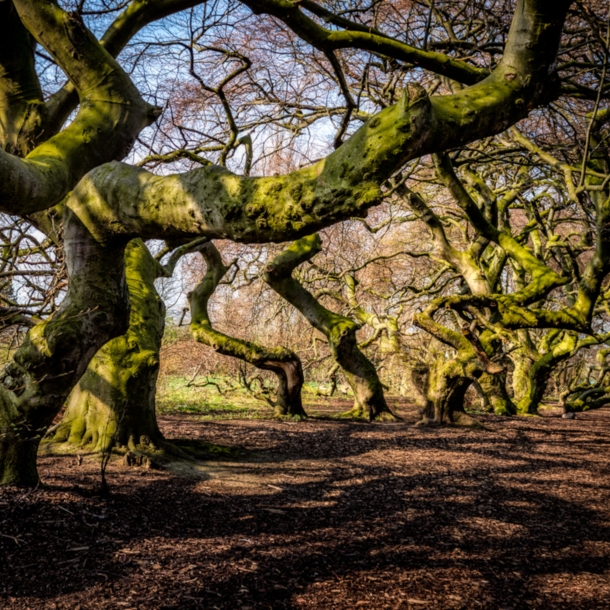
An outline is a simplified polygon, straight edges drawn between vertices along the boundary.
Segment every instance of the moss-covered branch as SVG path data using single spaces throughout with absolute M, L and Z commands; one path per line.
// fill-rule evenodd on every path
M 100 44 L 115 59 L 131 39 L 143 28 L 153 22 L 172 14 L 192 7 L 202 3 L 202 0 L 133 0 L 109 27 L 100 40 Z M 79 98 L 76 88 L 72 82 L 68 82 L 58 91 L 50 97 L 46 104 L 48 115 L 48 131 L 52 136 L 59 131 L 73 110 L 78 106 Z
M 212 238 L 225 237 L 244 242 L 283 241 L 309 234 L 339 220 L 362 215 L 382 199 L 381 185 L 406 162 L 426 154 L 445 150 L 500 132 L 528 114 L 530 109 L 551 99 L 555 95 L 553 67 L 562 25 L 569 2 L 561 2 L 552 9 L 539 0 L 521 0 L 517 7 L 503 59 L 491 75 L 482 81 L 453 95 L 428 97 L 420 87 L 408 84 L 399 103 L 382 111 L 366 123 L 336 151 L 321 161 L 287 175 L 274 177 L 244 177 L 215 166 L 201 168 L 179 175 L 159 177 L 140 169 L 120 164 L 110 164 L 91 171 L 76 189 L 70 205 L 97 238 L 102 241 L 118 234 L 147 237 L 182 237 L 206 235 Z
M 112 57 L 105 51 L 76 14 L 63 11 L 56 3 L 50 1 L 38 2 L 14 0 L 15 7 L 23 24 L 57 61 L 73 83 L 79 95 L 80 107 L 78 114 L 68 127 L 35 148 L 23 160 L 0 149 L 0 210 L 10 213 L 25 214 L 48 208 L 58 203 L 87 171 L 109 160 L 120 159 L 128 152 L 140 131 L 158 117 L 158 110 L 144 102 L 133 83 Z
M 36 43 L 22 23 L 12 2 L 0 2 L 0 148 L 11 154 L 24 157 L 40 137 L 46 126 L 46 111 L 41 88 L 35 68 L 34 48 Z

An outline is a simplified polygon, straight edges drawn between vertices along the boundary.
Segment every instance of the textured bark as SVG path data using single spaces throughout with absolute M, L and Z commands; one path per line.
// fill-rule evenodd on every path
M 69 397 L 64 415 L 52 438 L 56 442 L 68 442 L 95 452 L 125 447 L 134 452 L 150 452 L 165 447 L 165 442 L 156 422 L 155 403 L 156 382 L 159 369 L 159 353 L 165 321 L 165 307 L 154 286 L 154 281 L 161 273 L 161 268 L 141 240 L 134 240 L 128 246 L 125 253 L 126 276 L 131 308 L 128 332 L 110 341 L 99 350 Z
M 220 282 L 228 270 L 215 246 L 210 242 L 199 248 L 206 263 L 206 274 L 200 283 L 189 296 L 191 311 L 191 332 L 196 340 L 211 347 L 219 353 L 240 359 L 262 370 L 272 371 L 276 376 L 278 381 L 274 411 L 276 417 L 294 416 L 307 417 L 302 404 L 301 392 L 304 380 L 303 371 L 300 359 L 295 353 L 284 347 L 270 348 L 251 342 L 229 336 L 214 329 L 208 313 L 208 302 Z
M 460 332 L 441 325 L 434 319 L 434 315 L 444 305 L 446 298 L 435 299 L 422 313 L 414 315 L 414 324 L 426 331 L 443 343 L 456 351 L 456 355 L 451 359 L 437 358 L 425 376 L 420 374 L 413 377 L 415 382 L 419 378 L 420 392 L 424 395 L 426 400 L 422 413 L 422 425 L 447 423 L 451 424 L 475 426 L 480 425 L 464 412 L 464 394 L 474 380 L 479 380 L 485 372 L 491 375 L 501 372 L 501 368 L 491 362 L 476 337 L 468 327 L 463 327 Z M 422 382 L 425 378 L 425 387 Z
M 397 419 L 386 403 L 382 385 L 375 368 L 358 347 L 356 336 L 359 325 L 350 319 L 332 312 L 321 305 L 292 275 L 293 270 L 299 265 L 315 256 L 321 249 L 321 239 L 317 234 L 297 240 L 269 264 L 263 277 L 270 287 L 302 313 L 308 322 L 327 337 L 333 358 L 341 367 L 354 394 L 354 408 L 344 415 L 363 418 L 368 420 L 379 419 Z
M 533 362 L 532 358 L 521 350 L 515 350 L 511 356 L 514 366 L 512 376 L 513 399 L 517 404 L 527 396 L 531 391 L 530 384 L 530 372 Z
M 461 251 L 453 247 L 447 238 L 442 222 L 420 196 L 414 193 L 408 193 L 408 203 L 417 216 L 426 224 L 431 234 L 437 253 L 461 275 L 470 293 L 474 295 L 490 295 L 493 288 L 479 263 L 480 255 L 493 236 L 497 236 L 497 229 L 481 212 L 476 204 L 461 187 L 451 167 L 437 161 L 437 171 L 451 189 L 456 200 L 482 227 L 479 237 L 467 250 Z M 475 388 L 483 394 L 484 406 L 499 415 L 510 415 L 516 413 L 516 408 L 506 390 L 506 374 L 498 370 L 493 373 L 484 371 L 477 380 Z M 443 342 L 461 351 L 464 355 L 469 351 L 461 338 L 445 329 L 442 333 L 437 323 L 430 327 L 436 337 Z M 481 345 L 481 351 L 485 351 L 488 357 L 493 355 L 498 346 L 488 342 L 485 348 Z M 487 310 L 486 317 L 492 321 L 498 316 Z M 480 343 L 479 336 L 474 343 Z
M 529 369 L 527 383 L 523 384 L 523 394 L 517 405 L 518 413 L 523 414 L 535 414 L 542 400 L 553 372 L 558 365 L 573 355 L 582 345 L 575 333 L 554 331 L 557 339 L 548 347 L 548 351 L 535 360 Z
M 93 240 L 78 219 L 70 215 L 65 226 L 66 259 L 70 280 L 68 292 L 58 311 L 50 318 L 32 328 L 11 362 L 7 366 L 0 381 L 0 484 L 34 486 L 38 484 L 36 465 L 36 451 L 40 441 L 64 403 L 71 390 L 85 371 L 92 357 L 105 342 L 123 332 L 127 329 L 129 304 L 123 269 L 124 246 L 119 243 L 103 248 Z
M 476 380 L 485 396 L 491 411 L 498 415 L 514 415 L 516 412 L 516 407 L 508 393 L 506 385 L 506 372 L 501 372 L 493 374 L 485 372 Z
M 40 85 L 35 69 L 34 40 L 23 25 L 12 2 L 0 2 L 0 147 L 7 152 L 19 156 L 25 156 L 44 131 L 46 120 L 46 110 Z

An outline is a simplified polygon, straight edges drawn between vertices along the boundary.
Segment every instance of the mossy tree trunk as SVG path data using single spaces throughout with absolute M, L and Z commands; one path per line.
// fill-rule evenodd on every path
M 208 302 L 229 268 L 223 264 L 221 255 L 212 242 L 207 242 L 200 250 L 207 267 L 205 276 L 195 290 L 188 295 L 191 311 L 191 331 L 194 338 L 199 342 L 209 346 L 219 353 L 242 360 L 262 370 L 271 371 L 276 375 L 278 382 L 275 400 L 272 404 L 275 417 L 295 416 L 306 417 L 302 402 L 301 394 L 304 378 L 301 361 L 295 353 L 284 347 L 268 348 L 262 345 L 229 336 L 214 329 L 208 313 Z
M 119 243 L 103 246 L 88 238 L 88 233 L 80 222 L 69 214 L 64 229 L 66 259 L 70 281 L 68 292 L 58 311 L 47 320 L 38 324 L 28 332 L 23 344 L 6 367 L 0 380 L 0 485 L 7 484 L 31 487 L 39 483 L 36 462 L 39 443 L 64 403 L 72 388 L 85 371 L 92 357 L 105 342 L 125 331 L 128 320 L 128 297 L 123 269 L 124 247 Z
M 513 363 L 512 380 L 513 400 L 517 405 L 530 391 L 530 371 L 533 363 L 533 359 L 530 354 L 526 353 L 524 349 L 515 349 L 511 355 L 511 359 Z
M 443 357 L 437 358 L 424 375 L 421 371 L 416 371 L 412 378 L 419 387 L 419 391 L 425 399 L 422 414 L 421 424 L 452 424 L 476 427 L 481 426 L 475 419 L 465 413 L 464 406 L 464 399 L 466 391 L 475 380 L 480 380 L 484 373 L 489 375 L 488 383 L 492 376 L 502 371 L 502 367 L 491 362 L 471 326 L 464 325 L 459 332 L 442 325 L 434 319 L 434 315 L 445 303 L 446 299 L 442 297 L 436 299 L 421 313 L 415 315 L 413 319 L 415 325 L 428 332 L 437 339 L 457 352 L 449 361 Z
M 521 396 L 517 403 L 518 412 L 523 415 L 536 414 L 546 391 L 549 382 L 556 367 L 576 353 L 581 347 L 594 340 L 590 338 L 579 342 L 576 333 L 551 330 L 544 339 L 542 349 L 543 353 L 528 366 L 524 366 L 524 372 L 519 371 L 520 377 L 520 390 Z M 524 374 L 527 369 L 527 378 Z
M 490 295 L 495 287 L 481 267 L 481 255 L 489 245 L 489 240 L 480 235 L 467 250 L 462 251 L 453 247 L 448 239 L 441 221 L 420 195 L 407 191 L 407 200 L 412 210 L 428 227 L 437 253 L 456 271 L 462 276 L 467 292 L 474 295 Z M 506 389 L 506 375 L 499 372 L 492 374 L 486 371 L 477 380 L 476 389 L 482 393 L 484 405 L 499 415 L 511 415 L 517 411 Z M 492 193 L 487 194 L 485 208 L 481 215 L 485 214 L 485 218 L 494 219 L 497 225 L 497 204 Z M 492 341 L 485 341 L 485 330 L 476 342 L 480 344 L 489 358 L 500 352 L 501 346 Z M 447 334 L 437 332 L 435 336 L 445 343 L 454 347 L 456 343 L 446 341 Z M 485 315 L 493 320 L 494 315 L 487 311 Z M 458 382 L 446 383 L 447 388 Z M 477 205 L 472 202 L 471 208 Z
M 479 425 L 475 419 L 465 413 L 464 405 L 465 393 L 474 381 L 473 372 L 470 366 L 465 366 L 456 358 L 449 360 L 440 357 L 430 366 L 413 371 L 412 380 L 423 400 L 420 425 L 440 425 L 445 424 L 474 427 Z
M 152 452 L 166 446 L 157 423 L 155 408 L 156 383 L 159 370 L 159 355 L 165 320 L 165 307 L 154 286 L 154 281 L 162 272 L 160 265 L 150 254 L 142 240 L 136 239 L 129 243 L 125 253 L 126 275 L 131 307 L 128 331 L 104 345 L 93 358 L 87 370 L 70 395 L 63 418 L 51 438 L 56 442 L 67 442 L 94 452 L 109 451 L 113 446 L 120 448 L 124 447 L 134 452 Z
M 356 334 L 360 326 L 352 320 L 331 311 L 322 306 L 311 293 L 304 288 L 292 275 L 294 269 L 317 254 L 321 248 L 320 236 L 316 234 L 296 241 L 267 265 L 264 279 L 270 287 L 302 313 L 311 325 L 327 337 L 333 357 L 341 367 L 354 395 L 354 408 L 344 415 L 373 420 L 396 419 L 386 402 L 382 385 L 374 366 L 359 349 Z
M 506 372 L 501 372 L 492 374 L 485 372 L 477 379 L 477 383 L 481 389 L 485 397 L 486 402 L 490 410 L 497 415 L 514 415 L 517 409 L 508 393 L 506 383 Z

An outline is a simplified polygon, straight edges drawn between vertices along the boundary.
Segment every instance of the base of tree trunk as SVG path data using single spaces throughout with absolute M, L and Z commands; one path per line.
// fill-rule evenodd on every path
M 422 365 L 413 369 L 412 374 L 412 379 L 422 397 L 425 398 L 425 404 L 421 410 L 422 419 L 415 425 L 430 426 L 449 425 L 479 429 L 485 428 L 478 420 L 465 413 L 464 406 L 465 394 L 476 378 L 470 374 L 468 367 L 456 359 L 447 362 L 442 359 L 438 359 L 430 366 Z
M 517 408 L 508 394 L 506 387 L 506 376 L 502 373 L 492 374 L 485 372 L 477 379 L 476 384 L 481 388 L 486 402 L 489 406 L 490 411 L 497 415 L 508 416 L 513 415 L 517 413 Z
M 290 418 L 306 419 L 307 415 L 302 404 L 302 388 L 304 381 L 304 376 L 301 361 L 295 353 L 292 358 L 288 357 L 283 360 L 271 360 L 255 365 L 264 370 L 269 370 L 276 374 L 278 381 L 278 385 L 274 407 L 274 417 L 279 419 Z
M 537 407 L 538 401 L 533 398 L 527 393 L 517 404 L 517 415 L 526 416 L 533 416 L 538 415 L 538 409 Z
M 469 428 L 479 430 L 484 430 L 485 426 L 475 418 L 463 412 L 455 412 L 451 419 L 447 418 L 439 419 L 433 417 L 431 418 L 422 413 L 422 419 L 415 424 L 417 426 L 430 426 L 428 427 L 446 425 Z
M 71 444 L 75 449 L 96 453 L 106 453 L 112 450 L 151 455 L 171 452 L 172 448 L 165 440 L 158 427 L 155 410 L 156 385 L 159 369 L 159 351 L 164 328 L 165 306 L 154 288 L 154 280 L 159 274 L 159 266 L 140 239 L 131 242 L 125 251 L 126 275 L 131 303 L 130 324 L 126 333 L 105 344 L 91 361 L 87 370 L 68 398 L 63 419 L 55 428 L 48 441 Z

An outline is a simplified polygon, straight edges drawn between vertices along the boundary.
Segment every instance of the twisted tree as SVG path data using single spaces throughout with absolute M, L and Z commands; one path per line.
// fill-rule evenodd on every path
M 296 267 L 312 258 L 321 248 L 321 238 L 315 234 L 296 241 L 267 265 L 263 278 L 273 289 L 303 314 L 311 325 L 325 335 L 328 340 L 333 358 L 343 371 L 354 393 L 354 408 L 344 416 L 352 416 L 372 420 L 395 419 L 386 402 L 382 385 L 375 368 L 358 347 L 356 335 L 359 325 L 349 318 L 331 311 L 325 307 L 293 277 L 293 272 Z
M 276 375 L 278 384 L 275 399 L 272 403 L 275 417 L 295 416 L 306 417 L 301 398 L 301 392 L 304 380 L 301 362 L 297 354 L 284 347 L 268 348 L 257 343 L 233 337 L 214 329 L 208 311 L 208 303 L 215 290 L 229 269 L 223 262 L 220 253 L 211 241 L 201 246 L 200 251 L 206 263 L 206 274 L 198 285 L 189 295 L 191 314 L 191 331 L 194 338 L 201 343 L 209 346 L 219 353 L 239 359 L 252 365 L 261 370 L 270 371 Z
M 325 159 L 284 175 L 267 177 L 239 175 L 219 166 L 207 166 L 178 175 L 160 176 L 111 159 L 122 159 L 142 130 L 159 116 L 159 109 L 144 102 L 135 85 L 112 56 L 144 24 L 195 3 L 172 0 L 134 0 L 111 27 L 102 45 L 90 32 L 78 12 L 68 13 L 52 0 L 2 2 L 17 32 L 21 26 L 23 44 L 2 49 L 0 83 L 5 105 L 15 104 L 9 115 L 26 128 L 5 130 L 10 134 L 27 132 L 33 148 L 22 157 L 0 149 L 0 211 L 22 215 L 45 211 L 60 202 L 72 188 L 64 218 L 65 251 L 70 281 L 66 296 L 55 315 L 33 327 L 7 367 L 0 390 L 0 482 L 36 485 L 36 451 L 39 441 L 97 350 L 108 340 L 127 331 L 128 299 L 124 273 L 124 248 L 131 239 L 227 238 L 245 242 L 283 241 L 301 237 L 342 219 L 361 215 L 384 198 L 384 183 L 407 162 L 430 153 L 442 152 L 503 131 L 538 106 L 548 104 L 562 92 L 555 68 L 558 47 L 570 2 L 566 0 L 551 5 L 541 0 L 519 0 L 500 60 L 490 73 L 481 69 L 461 80 L 475 83 L 448 95 L 428 95 L 422 87 L 406 83 L 399 101 L 375 114 Z M 353 36 L 353 24 L 342 22 L 341 42 L 332 47 L 335 34 L 317 30 L 313 19 L 303 20 L 303 8 L 287 3 L 251 3 L 255 11 L 271 13 L 277 9 L 292 32 L 324 50 L 333 66 L 336 49 L 347 46 L 366 49 L 374 34 Z M 30 35 L 41 45 L 72 82 L 45 103 L 35 84 L 37 78 Z M 400 49 L 401 59 L 445 75 L 451 62 L 447 56 L 418 49 Z M 524 308 L 538 293 L 525 290 L 526 296 L 505 307 L 499 299 L 479 297 L 497 305 L 505 325 L 518 326 Z M 588 317 L 585 303 L 567 314 L 573 329 L 573 315 Z M 28 49 L 28 62 L 15 62 L 14 48 Z M 78 98 L 78 113 L 64 129 L 63 124 Z M 553 324 L 567 325 L 566 316 L 553 316 Z M 597 279 L 580 300 L 589 300 Z M 383 45 L 383 54 L 390 52 L 392 44 Z M 341 70 L 336 70 L 338 82 L 342 86 Z M 542 321 L 546 314 L 534 313 Z

